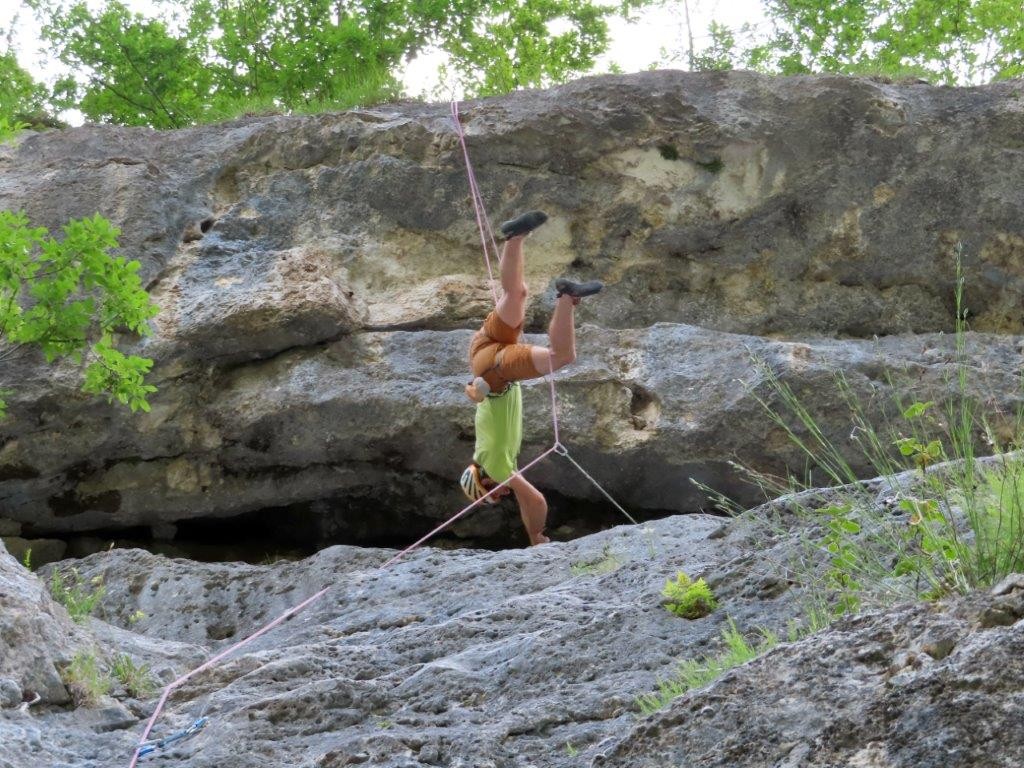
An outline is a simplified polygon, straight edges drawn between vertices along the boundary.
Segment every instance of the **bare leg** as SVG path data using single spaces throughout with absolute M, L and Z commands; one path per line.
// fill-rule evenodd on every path
M 574 307 L 578 300 L 564 294 L 556 300 L 555 309 L 550 322 L 548 331 L 550 348 L 534 346 L 531 352 L 534 366 L 540 373 L 545 374 L 570 364 L 576 360 L 574 317 Z
M 551 540 L 543 534 L 546 523 L 548 509 L 546 500 L 542 493 L 520 475 L 515 475 L 510 479 L 508 484 L 512 489 L 518 503 L 522 520 L 531 544 L 535 545 L 547 543 Z
M 524 272 L 523 235 L 506 240 L 500 264 L 500 278 L 502 289 L 502 294 L 497 303 L 496 310 L 500 319 L 514 329 L 524 322 L 526 301 L 528 295 Z

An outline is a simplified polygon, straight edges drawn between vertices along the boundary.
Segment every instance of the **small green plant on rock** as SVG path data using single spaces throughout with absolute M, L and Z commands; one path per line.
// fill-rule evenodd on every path
M 721 172 L 724 167 L 723 161 L 720 158 L 716 157 L 708 161 L 695 161 L 695 163 L 709 173 L 716 174 Z
M 697 619 L 708 615 L 717 608 L 717 602 L 710 588 L 701 577 L 695 582 L 685 573 L 680 570 L 674 580 L 668 580 L 662 592 L 666 608 L 675 615 L 688 619 Z
M 126 654 L 120 654 L 114 658 L 111 668 L 113 676 L 125 689 L 128 694 L 134 698 L 145 699 L 153 693 L 155 685 L 148 666 L 144 664 L 137 664 Z
M 593 575 L 601 575 L 613 572 L 619 568 L 621 564 L 619 557 L 612 551 L 610 546 L 607 545 L 603 548 L 601 557 L 599 558 L 587 561 L 582 561 L 571 564 L 570 568 L 572 575 L 576 576 Z
M 661 709 L 674 699 L 691 690 L 705 686 L 729 670 L 761 655 L 777 645 L 779 638 L 768 630 L 760 630 L 761 640 L 756 644 L 749 643 L 730 618 L 721 635 L 725 648 L 723 652 L 681 662 L 674 677 L 658 682 L 657 691 L 637 697 L 637 704 L 642 715 L 646 716 Z
M 59 570 L 55 570 L 52 575 L 49 586 L 51 594 L 55 600 L 65 607 L 72 619 L 78 623 L 83 623 L 93 612 L 105 593 L 105 588 L 102 575 L 98 575 L 87 581 L 81 576 L 77 569 L 72 568 L 70 578 L 66 580 Z
M 102 697 L 108 694 L 112 686 L 112 682 L 110 678 L 102 668 L 95 654 L 87 651 L 80 651 L 73 658 L 71 663 L 64 671 L 62 677 L 76 707 L 81 706 L 96 706 Z

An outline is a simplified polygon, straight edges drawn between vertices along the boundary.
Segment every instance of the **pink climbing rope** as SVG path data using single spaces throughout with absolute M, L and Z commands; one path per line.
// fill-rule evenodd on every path
M 396 562 L 407 554 L 415 549 L 433 536 L 482 503 L 495 492 L 501 488 L 507 486 L 513 477 L 520 475 L 556 450 L 556 446 L 552 446 L 524 467 L 516 471 L 507 479 L 493 488 L 486 494 L 469 505 L 405 549 L 398 553 L 379 568 L 383 569 Z
M 331 587 L 326 587 L 297 605 L 290 608 L 273 620 L 248 636 L 212 657 L 199 666 L 170 683 L 164 689 L 155 709 L 148 722 L 130 763 L 130 768 L 135 768 L 139 757 L 140 750 L 145 744 L 151 731 L 171 692 L 189 679 L 211 667 L 231 653 L 255 640 L 322 597 Z
M 451 112 L 456 132 L 460 142 L 476 218 L 491 286 L 492 296 L 496 305 L 498 300 L 494 285 L 493 272 L 485 234 L 485 228 L 497 259 L 498 250 L 479 189 L 469 155 L 464 132 L 461 123 L 458 102 L 453 100 L 451 104 Z M 554 437 L 554 447 L 560 445 L 559 427 L 557 411 L 557 400 L 554 386 L 552 354 L 549 350 L 549 375 L 545 376 L 549 385 Z
M 461 147 L 467 171 L 467 175 L 482 247 L 484 255 L 489 279 L 489 283 L 493 301 L 497 304 L 498 299 L 495 287 L 495 281 L 488 246 L 488 235 L 494 250 L 495 258 L 498 258 L 498 249 L 486 215 L 469 156 L 464 133 L 459 116 L 458 102 L 451 101 L 451 112 L 456 131 Z
M 128 768 L 136 768 L 140 753 L 150 734 L 171 693 L 192 677 L 210 668 L 229 655 L 265 634 L 319 599 L 332 588 L 326 587 L 292 607 L 256 631 L 215 655 L 199 666 L 171 682 L 165 687 L 137 745 Z M 497 485 L 481 498 L 476 500 L 378 567 L 379 570 L 384 570 L 404 557 L 473 509 L 484 503 L 486 499 L 503 487 L 507 486 L 513 477 L 520 475 L 555 451 L 558 446 L 554 445 L 528 464 L 514 473 L 505 481 Z
M 508 485 L 512 478 L 520 475 L 553 453 L 566 457 L 625 514 L 630 517 L 605 490 L 571 458 L 560 440 L 556 397 L 553 373 L 553 361 L 549 359 L 549 375 L 545 377 L 549 383 L 554 437 L 553 445 L 507 479 L 467 506 L 378 567 L 381 571 L 395 563 L 481 504 L 495 492 Z M 237 650 L 254 641 L 321 598 L 332 587 L 325 587 L 291 608 L 246 637 L 218 653 L 199 666 L 168 684 L 164 689 L 137 745 L 128 768 L 136 768 L 140 753 L 148 738 L 171 693 L 191 678 L 210 668 Z M 451 105 L 452 114 L 464 156 L 474 208 L 491 285 L 492 296 L 497 304 L 497 299 L 487 242 L 489 238 L 497 258 L 498 248 L 489 224 L 469 157 L 464 134 L 459 120 L 458 103 L 453 101 Z

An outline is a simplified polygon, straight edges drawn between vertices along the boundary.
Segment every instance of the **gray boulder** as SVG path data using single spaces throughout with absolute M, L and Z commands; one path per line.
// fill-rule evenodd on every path
M 5 679 L 4 701 L 13 694 L 9 684 L 13 682 L 19 689 L 17 701 L 33 699 L 38 693 L 43 703 L 63 704 L 71 699 L 61 677 L 61 669 L 69 663 L 77 649 L 87 646 L 89 639 L 86 633 L 71 621 L 66 611 L 52 599 L 46 586 L 5 551 L 0 543 L 0 679 Z

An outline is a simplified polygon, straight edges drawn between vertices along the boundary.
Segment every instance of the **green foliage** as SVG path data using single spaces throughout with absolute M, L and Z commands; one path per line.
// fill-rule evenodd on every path
M 711 40 L 710 44 L 700 51 L 694 54 L 692 68 L 697 71 L 729 70 L 735 68 L 738 62 L 738 48 L 735 34 L 730 28 L 713 20 L 708 27 L 708 34 Z
M 668 160 L 679 160 L 679 153 L 676 147 L 672 144 L 662 144 L 658 146 L 658 150 L 662 158 Z
M 695 161 L 697 165 L 706 171 L 713 174 L 720 173 L 724 167 L 724 163 L 720 158 L 716 157 L 711 160 L 703 162 L 699 161 Z
M 124 688 L 129 695 L 135 698 L 144 699 L 152 695 L 155 688 L 155 684 L 149 669 L 148 665 L 142 664 L 137 665 L 126 653 L 115 656 L 111 666 L 111 672 L 113 676 Z
M 655 692 L 637 697 L 637 704 L 642 715 L 649 715 L 663 708 L 674 699 L 693 689 L 701 688 L 719 677 L 727 671 L 747 662 L 768 651 L 778 643 L 777 636 L 766 630 L 761 630 L 761 640 L 755 644 L 749 643 L 730 618 L 721 636 L 725 648 L 721 653 L 681 662 L 675 675 L 668 679 L 659 681 Z
M 819 512 L 824 518 L 825 533 L 822 542 L 830 556 L 824 576 L 824 584 L 834 592 L 839 613 L 854 612 L 860 607 L 861 582 L 857 580 L 860 570 L 858 566 L 861 553 L 855 537 L 861 530 L 861 525 L 854 517 L 851 503 L 825 506 Z
M 71 568 L 70 577 L 67 581 L 59 570 L 53 570 L 49 586 L 51 594 L 55 600 L 65 607 L 72 619 L 78 623 L 82 623 L 92 614 L 105 593 L 105 589 L 102 576 L 97 576 L 86 582 L 76 568 Z
M 188 0 L 151 18 L 132 11 L 121 0 L 107 0 L 99 5 L 78 0 L 26 0 L 42 23 L 42 35 L 53 45 L 68 73 L 54 90 L 60 107 L 77 106 L 89 119 L 162 128 L 212 121 L 250 112 L 303 112 L 342 108 L 392 99 L 400 94 L 399 74 L 407 62 L 424 50 L 439 49 L 450 55 L 450 69 L 471 95 L 502 93 L 519 87 L 548 85 L 588 70 L 609 44 L 606 17 L 651 4 L 655 0 L 436 0 L 394 0 Z
M 80 651 L 74 656 L 70 665 L 63 671 L 62 678 L 71 695 L 75 706 L 95 706 L 99 704 L 101 698 L 109 693 L 112 687 L 112 681 L 108 674 L 103 670 L 95 654 L 90 652 Z
M 24 214 L 0 210 L 0 339 L 16 346 L 40 347 L 49 363 L 63 357 L 85 365 L 83 391 L 94 394 L 105 394 L 135 410 L 149 410 L 146 396 L 157 389 L 143 381 L 153 362 L 149 359 L 124 354 L 115 347 L 115 333 L 124 330 L 143 336 L 150 332 L 148 321 L 158 310 L 140 284 L 139 264 L 108 253 L 117 246 L 118 229 L 100 216 L 70 221 L 63 227 L 64 237 L 60 242 L 50 236 L 45 228 L 32 228 Z M 0 400 L 0 416 L 5 404 Z
M 31 557 L 32 552 L 31 548 L 27 548 L 24 554 L 22 563 L 24 567 L 28 570 L 33 570 L 32 566 Z
M 588 561 L 581 561 L 570 565 L 570 570 L 573 576 L 596 575 L 603 575 L 617 570 L 621 565 L 621 561 L 617 555 L 612 551 L 610 546 L 607 545 L 603 548 L 601 557 Z
M 666 608 L 674 615 L 689 619 L 697 619 L 708 615 L 717 608 L 717 603 L 709 587 L 702 577 L 695 582 L 687 575 L 680 570 L 674 580 L 668 580 L 662 592 Z
M 55 85 L 55 103 L 62 108 L 79 108 L 89 119 L 128 125 L 150 125 L 158 128 L 179 127 L 193 122 L 202 112 L 213 85 L 213 75 L 200 59 L 197 39 L 186 29 L 181 36 L 176 36 L 162 20 L 146 18 L 129 10 L 123 3 L 112 0 L 94 14 L 86 2 L 77 2 L 66 10 L 58 4 L 49 8 L 49 19 L 42 29 L 43 37 L 56 44 L 59 58 L 72 71 Z M 80 73 L 87 73 L 87 80 L 82 84 L 75 77 Z
M 915 76 L 946 84 L 969 83 L 1018 77 L 1024 70 L 1019 51 L 1024 47 L 1024 17 L 1016 0 L 977 0 L 945 3 L 932 0 L 867 0 L 863 2 L 825 3 L 818 0 L 766 0 L 764 10 L 771 23 L 772 36 L 746 51 L 747 64 L 755 69 L 786 74 L 829 72 L 849 74 L 879 74 L 894 77 Z
M 877 504 L 878 490 L 861 483 L 841 448 L 829 439 L 792 390 L 764 365 L 765 380 L 789 413 L 785 418 L 768 399 L 755 395 L 773 420 L 805 454 L 814 472 L 823 473 L 833 489 L 827 493 L 793 496 L 790 509 L 807 522 L 812 533 L 800 561 L 789 566 L 813 601 L 836 615 L 856 611 L 866 603 L 883 604 L 909 599 L 934 599 L 949 593 L 988 587 L 1024 566 L 1024 456 L 1005 450 L 1021 446 L 1015 435 L 1009 446 L 999 446 L 987 417 L 969 393 L 970 368 L 966 353 L 966 312 L 962 306 L 963 277 L 958 248 L 955 300 L 956 381 L 949 385 L 954 394 L 944 403 L 914 401 L 907 406 L 897 399 L 886 423 L 876 430 L 841 374 L 835 376 L 840 395 L 849 407 L 853 426 L 851 438 L 887 489 L 892 508 Z M 809 491 L 823 483 L 791 478 L 782 484 L 748 470 L 770 496 Z M 983 435 L 997 452 L 989 461 L 977 462 L 974 447 Z M 915 476 L 910 486 L 896 476 L 907 471 Z M 899 390 L 891 375 L 890 386 Z M 1018 414 L 1016 435 L 1022 420 Z
M 29 73 L 20 66 L 13 51 L 8 50 L 0 54 L 0 119 L 11 125 L 17 124 L 29 116 L 43 111 L 48 94 L 44 85 L 35 81 Z M 3 133 L 2 126 L 0 128 L 0 137 Z
M 4 117 L 0 117 L 0 144 L 10 143 L 21 131 L 29 127 L 27 123 L 16 121 L 11 121 Z
M 129 626 L 132 626 L 136 624 L 140 621 L 146 618 L 146 613 L 140 610 L 137 610 L 129 616 L 128 621 Z

